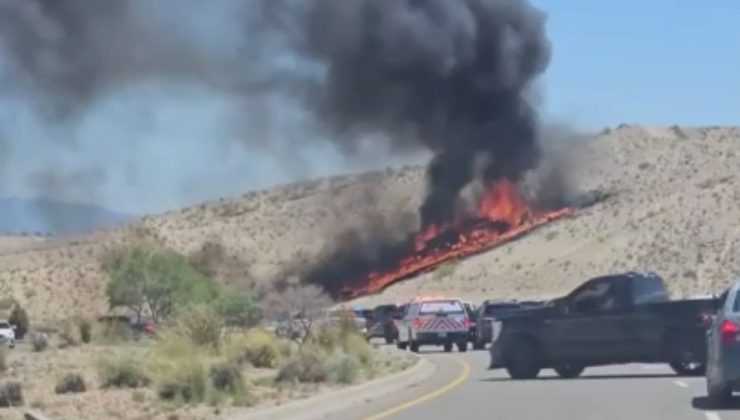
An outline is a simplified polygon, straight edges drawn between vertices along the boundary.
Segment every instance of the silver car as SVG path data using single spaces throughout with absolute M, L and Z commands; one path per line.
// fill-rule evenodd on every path
M 721 305 L 707 333 L 707 359 L 706 380 L 707 392 L 710 400 L 717 405 L 726 404 L 731 398 L 732 392 L 740 390 L 740 298 L 737 293 L 740 289 L 740 280 L 733 285 L 720 297 Z

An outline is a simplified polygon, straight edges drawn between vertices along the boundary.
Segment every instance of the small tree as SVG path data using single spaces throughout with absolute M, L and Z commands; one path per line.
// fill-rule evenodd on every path
M 172 252 L 159 252 L 138 247 L 122 257 L 118 263 L 112 266 L 109 274 L 111 278 L 107 288 L 107 293 L 111 307 L 128 306 L 139 319 L 143 311 L 147 309 L 155 322 L 168 317 L 178 305 L 209 302 L 218 296 L 216 288 L 209 279 L 192 267 L 182 255 Z
M 13 308 L 10 315 L 9 320 L 9 324 L 15 327 L 15 334 L 17 339 L 23 339 L 29 329 L 30 324 L 29 319 L 27 313 L 20 305 L 21 304 L 16 304 Z
M 276 293 L 267 295 L 264 300 L 264 309 L 266 317 L 273 320 L 290 322 L 296 320 L 300 326 L 300 330 L 297 338 L 300 340 L 302 346 L 312 337 L 314 322 L 321 317 L 322 311 L 330 306 L 332 303 L 331 299 L 317 286 L 311 285 L 304 286 L 296 285 L 286 289 L 281 293 Z
M 227 326 L 248 328 L 257 325 L 261 319 L 262 315 L 261 309 L 257 301 L 253 296 L 246 294 L 225 294 L 214 301 L 215 310 L 224 321 Z

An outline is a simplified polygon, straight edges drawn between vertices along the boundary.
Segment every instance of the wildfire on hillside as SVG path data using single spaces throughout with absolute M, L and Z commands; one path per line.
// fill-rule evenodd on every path
M 574 209 L 569 207 L 548 211 L 538 211 L 528 206 L 513 182 L 503 179 L 489 186 L 482 197 L 473 216 L 460 221 L 428 226 L 414 236 L 413 249 L 408 255 L 404 256 L 392 267 L 370 272 L 362 278 L 347 282 L 337 294 L 340 299 L 351 299 L 364 295 L 376 293 L 394 283 L 432 268 L 445 262 L 470 256 L 485 251 L 530 232 L 538 227 L 571 214 Z

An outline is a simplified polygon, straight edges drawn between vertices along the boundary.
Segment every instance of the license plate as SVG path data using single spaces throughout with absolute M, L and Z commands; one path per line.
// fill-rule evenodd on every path
M 447 333 L 441 332 L 442 333 L 438 333 L 438 337 L 443 338 L 447 336 Z

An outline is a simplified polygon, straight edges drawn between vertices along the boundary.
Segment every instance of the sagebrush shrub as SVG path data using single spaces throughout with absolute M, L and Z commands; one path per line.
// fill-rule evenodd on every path
M 83 378 L 78 374 L 70 373 L 61 378 L 58 382 L 55 387 L 55 393 L 59 394 L 76 393 L 86 392 L 86 386 Z
M 361 369 L 361 363 L 357 357 L 343 352 L 335 352 L 326 359 L 324 369 L 327 375 L 327 380 L 333 383 L 350 384 L 358 379 Z
M 99 365 L 99 373 L 103 387 L 136 388 L 146 386 L 152 381 L 148 375 L 137 361 L 128 357 L 121 357 L 103 360 Z

